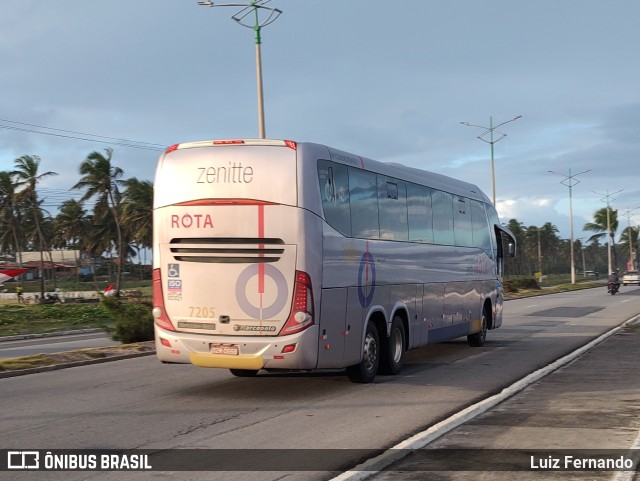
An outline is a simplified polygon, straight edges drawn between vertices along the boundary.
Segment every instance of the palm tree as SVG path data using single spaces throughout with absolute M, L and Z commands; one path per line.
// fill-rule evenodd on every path
M 635 261 L 637 254 L 634 248 L 638 245 L 639 235 L 640 231 L 640 227 L 634 227 L 630 226 L 624 229 L 620 236 L 619 243 L 620 245 L 624 246 L 629 253 L 629 262 L 632 266 Z
M 42 220 L 43 216 L 37 196 L 37 183 L 43 178 L 59 174 L 51 171 L 43 173 L 38 173 L 41 159 L 37 156 L 33 156 L 25 155 L 15 160 L 15 169 L 12 173 L 17 182 L 16 185 L 23 188 L 18 194 L 18 198 L 24 199 L 31 210 L 35 227 L 33 240 L 37 237 L 40 254 L 42 271 L 41 282 L 41 295 L 44 299 L 45 286 L 44 271 L 44 262 L 43 253 L 46 248 L 51 260 L 51 255 L 42 228 Z
M 61 205 L 60 212 L 55 218 L 56 230 L 62 240 L 65 247 L 72 245 L 78 247 L 82 238 L 86 237 L 87 231 L 86 211 L 83 207 L 82 203 L 73 199 L 64 201 Z M 75 259 L 76 267 L 76 282 L 79 278 L 79 268 L 77 255 Z
M 82 203 L 74 199 L 70 199 L 63 202 L 60 207 L 60 211 L 55 220 L 57 229 L 67 243 L 73 245 L 77 245 L 81 237 L 85 235 L 86 229 L 86 224 L 85 220 L 87 212 L 83 207 Z
M 524 245 L 519 246 L 519 252 L 518 256 L 523 255 L 528 256 L 528 265 L 534 266 L 541 272 L 547 274 L 551 273 L 564 272 L 569 267 L 564 265 L 565 258 L 559 255 L 559 251 L 561 244 L 561 239 L 557 236 L 558 232 L 558 228 L 549 221 L 540 227 L 534 226 L 529 226 L 526 230 L 524 240 Z M 562 259 L 560 264 L 556 263 L 558 258 Z
M 599 209 L 594 215 L 594 222 L 585 224 L 582 230 L 597 232 L 589 238 L 587 242 L 598 241 L 606 237 L 610 233 L 609 241 L 613 252 L 612 269 L 616 269 L 617 263 L 617 254 L 615 248 L 615 234 L 618 228 L 617 210 L 613 210 L 609 206 Z
M 16 192 L 17 186 L 10 172 L 2 171 L 0 174 L 0 222 L 6 229 L 0 230 L 0 249 L 14 253 L 18 265 L 22 266 L 21 250 L 22 252 L 21 233 L 21 224 L 20 220 L 21 216 L 20 207 Z
M 607 236 L 607 232 L 611 231 L 611 240 L 613 246 L 613 239 L 618 227 L 617 210 L 613 210 L 609 207 L 604 207 L 595 212 L 594 217 L 594 222 L 585 224 L 583 230 L 588 231 L 597 232 L 587 240 L 587 243 L 594 241 L 600 241 Z
M 94 275 L 94 279 L 96 290 L 100 290 L 97 279 L 96 258 L 100 257 L 105 251 L 111 250 L 112 238 L 110 225 L 99 224 L 94 221 L 94 215 L 88 215 L 86 218 L 86 235 L 82 237 L 80 242 L 81 250 L 87 252 L 90 258 L 92 272 Z
M 130 235 L 130 239 L 135 243 L 135 247 L 139 254 L 140 248 L 148 248 L 152 246 L 153 202 L 153 184 L 149 181 L 140 181 L 136 178 L 132 178 L 125 181 L 126 189 L 123 194 L 122 215 L 122 221 Z
M 153 184 L 149 181 L 140 181 L 136 178 L 131 178 L 124 182 L 126 189 L 123 194 L 122 213 L 122 221 L 127 224 L 131 234 L 132 240 L 139 246 L 149 248 L 152 244 L 153 196 Z
M 516 275 L 519 275 L 528 273 L 526 256 L 522 255 L 518 255 L 516 258 L 506 257 L 505 260 L 505 273 Z M 523 248 L 526 244 L 525 238 L 526 234 L 526 230 L 523 224 L 515 219 L 510 219 L 507 225 L 508 229 L 514 234 L 520 252 L 526 252 L 526 248 Z
M 94 197 L 96 201 L 94 209 L 94 219 L 99 223 L 106 219 L 110 213 L 115 223 L 117 241 L 116 246 L 118 257 L 116 285 L 116 292 L 120 291 L 121 276 L 123 261 L 123 239 L 119 212 L 120 208 L 121 196 L 118 186 L 124 182 L 118 179 L 124 174 L 121 168 L 113 166 L 111 162 L 113 149 L 105 148 L 106 156 L 96 151 L 90 153 L 80 165 L 79 172 L 83 177 L 71 188 L 76 189 L 87 189 L 79 201 L 83 202 Z

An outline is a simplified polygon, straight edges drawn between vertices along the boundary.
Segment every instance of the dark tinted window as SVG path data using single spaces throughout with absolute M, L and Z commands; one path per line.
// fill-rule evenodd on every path
M 433 232 L 433 224 L 431 194 L 431 189 L 413 184 L 409 183 L 407 187 L 408 222 L 409 226 L 409 240 L 412 241 L 433 243 L 434 239 Z
M 318 172 L 321 197 L 325 218 L 328 224 L 345 236 L 351 236 L 351 225 L 348 176 L 347 166 L 327 161 L 321 160 L 318 163 Z
M 499 217 L 493 205 L 486 204 L 486 209 L 487 215 L 489 222 L 490 233 L 492 241 L 493 249 L 493 259 L 497 258 L 498 249 L 496 240 L 495 235 L 495 225 L 500 225 Z
M 380 239 L 408 241 L 407 205 L 406 190 L 406 182 L 380 175 L 378 175 L 378 200 L 380 231 Z
M 463 197 L 454 196 L 454 220 L 455 242 L 456 246 L 473 246 L 473 237 L 470 200 Z
M 473 246 L 482 248 L 489 256 L 492 256 L 491 247 L 490 232 L 486 214 L 483 203 L 477 201 L 471 200 L 471 213 L 473 228 Z
M 358 169 L 353 168 L 349 168 L 349 185 L 350 191 L 352 236 L 363 238 L 378 239 L 380 235 L 378 221 L 378 194 L 377 189 L 376 174 Z
M 436 190 L 432 190 L 432 197 L 433 219 L 434 238 L 434 242 L 438 244 L 451 245 L 455 245 L 453 211 L 453 196 L 448 193 Z

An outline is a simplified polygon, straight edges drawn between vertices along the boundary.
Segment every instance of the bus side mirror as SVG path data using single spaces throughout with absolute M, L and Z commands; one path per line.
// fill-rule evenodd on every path
M 509 242 L 508 245 L 508 254 L 510 257 L 514 257 L 516 252 L 516 246 L 514 242 Z

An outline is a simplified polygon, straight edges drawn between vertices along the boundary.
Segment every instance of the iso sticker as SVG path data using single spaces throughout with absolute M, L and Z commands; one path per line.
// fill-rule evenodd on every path
M 167 300 L 178 301 L 182 300 L 182 279 L 167 279 L 167 286 L 168 290 L 167 295 Z

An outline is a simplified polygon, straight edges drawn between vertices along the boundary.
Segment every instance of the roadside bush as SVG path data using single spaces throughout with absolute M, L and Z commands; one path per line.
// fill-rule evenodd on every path
M 517 292 L 522 289 L 527 290 L 540 290 L 541 288 L 535 278 L 520 278 L 510 279 L 504 282 L 504 288 L 505 292 L 509 292 L 513 293 Z
M 80 329 L 99 328 L 107 330 L 112 328 L 114 323 L 104 307 L 98 304 L 84 304 L 67 302 L 63 304 L 42 305 L 32 304 L 19 304 L 12 300 L 10 304 L 0 304 L 0 336 L 5 336 L 31 334 L 39 334 Z
M 106 309 L 110 316 L 116 322 L 113 339 L 126 343 L 149 341 L 154 339 L 154 333 L 152 312 L 152 306 L 150 301 L 142 300 L 125 300 L 115 297 L 106 297 L 102 296 L 101 303 Z

